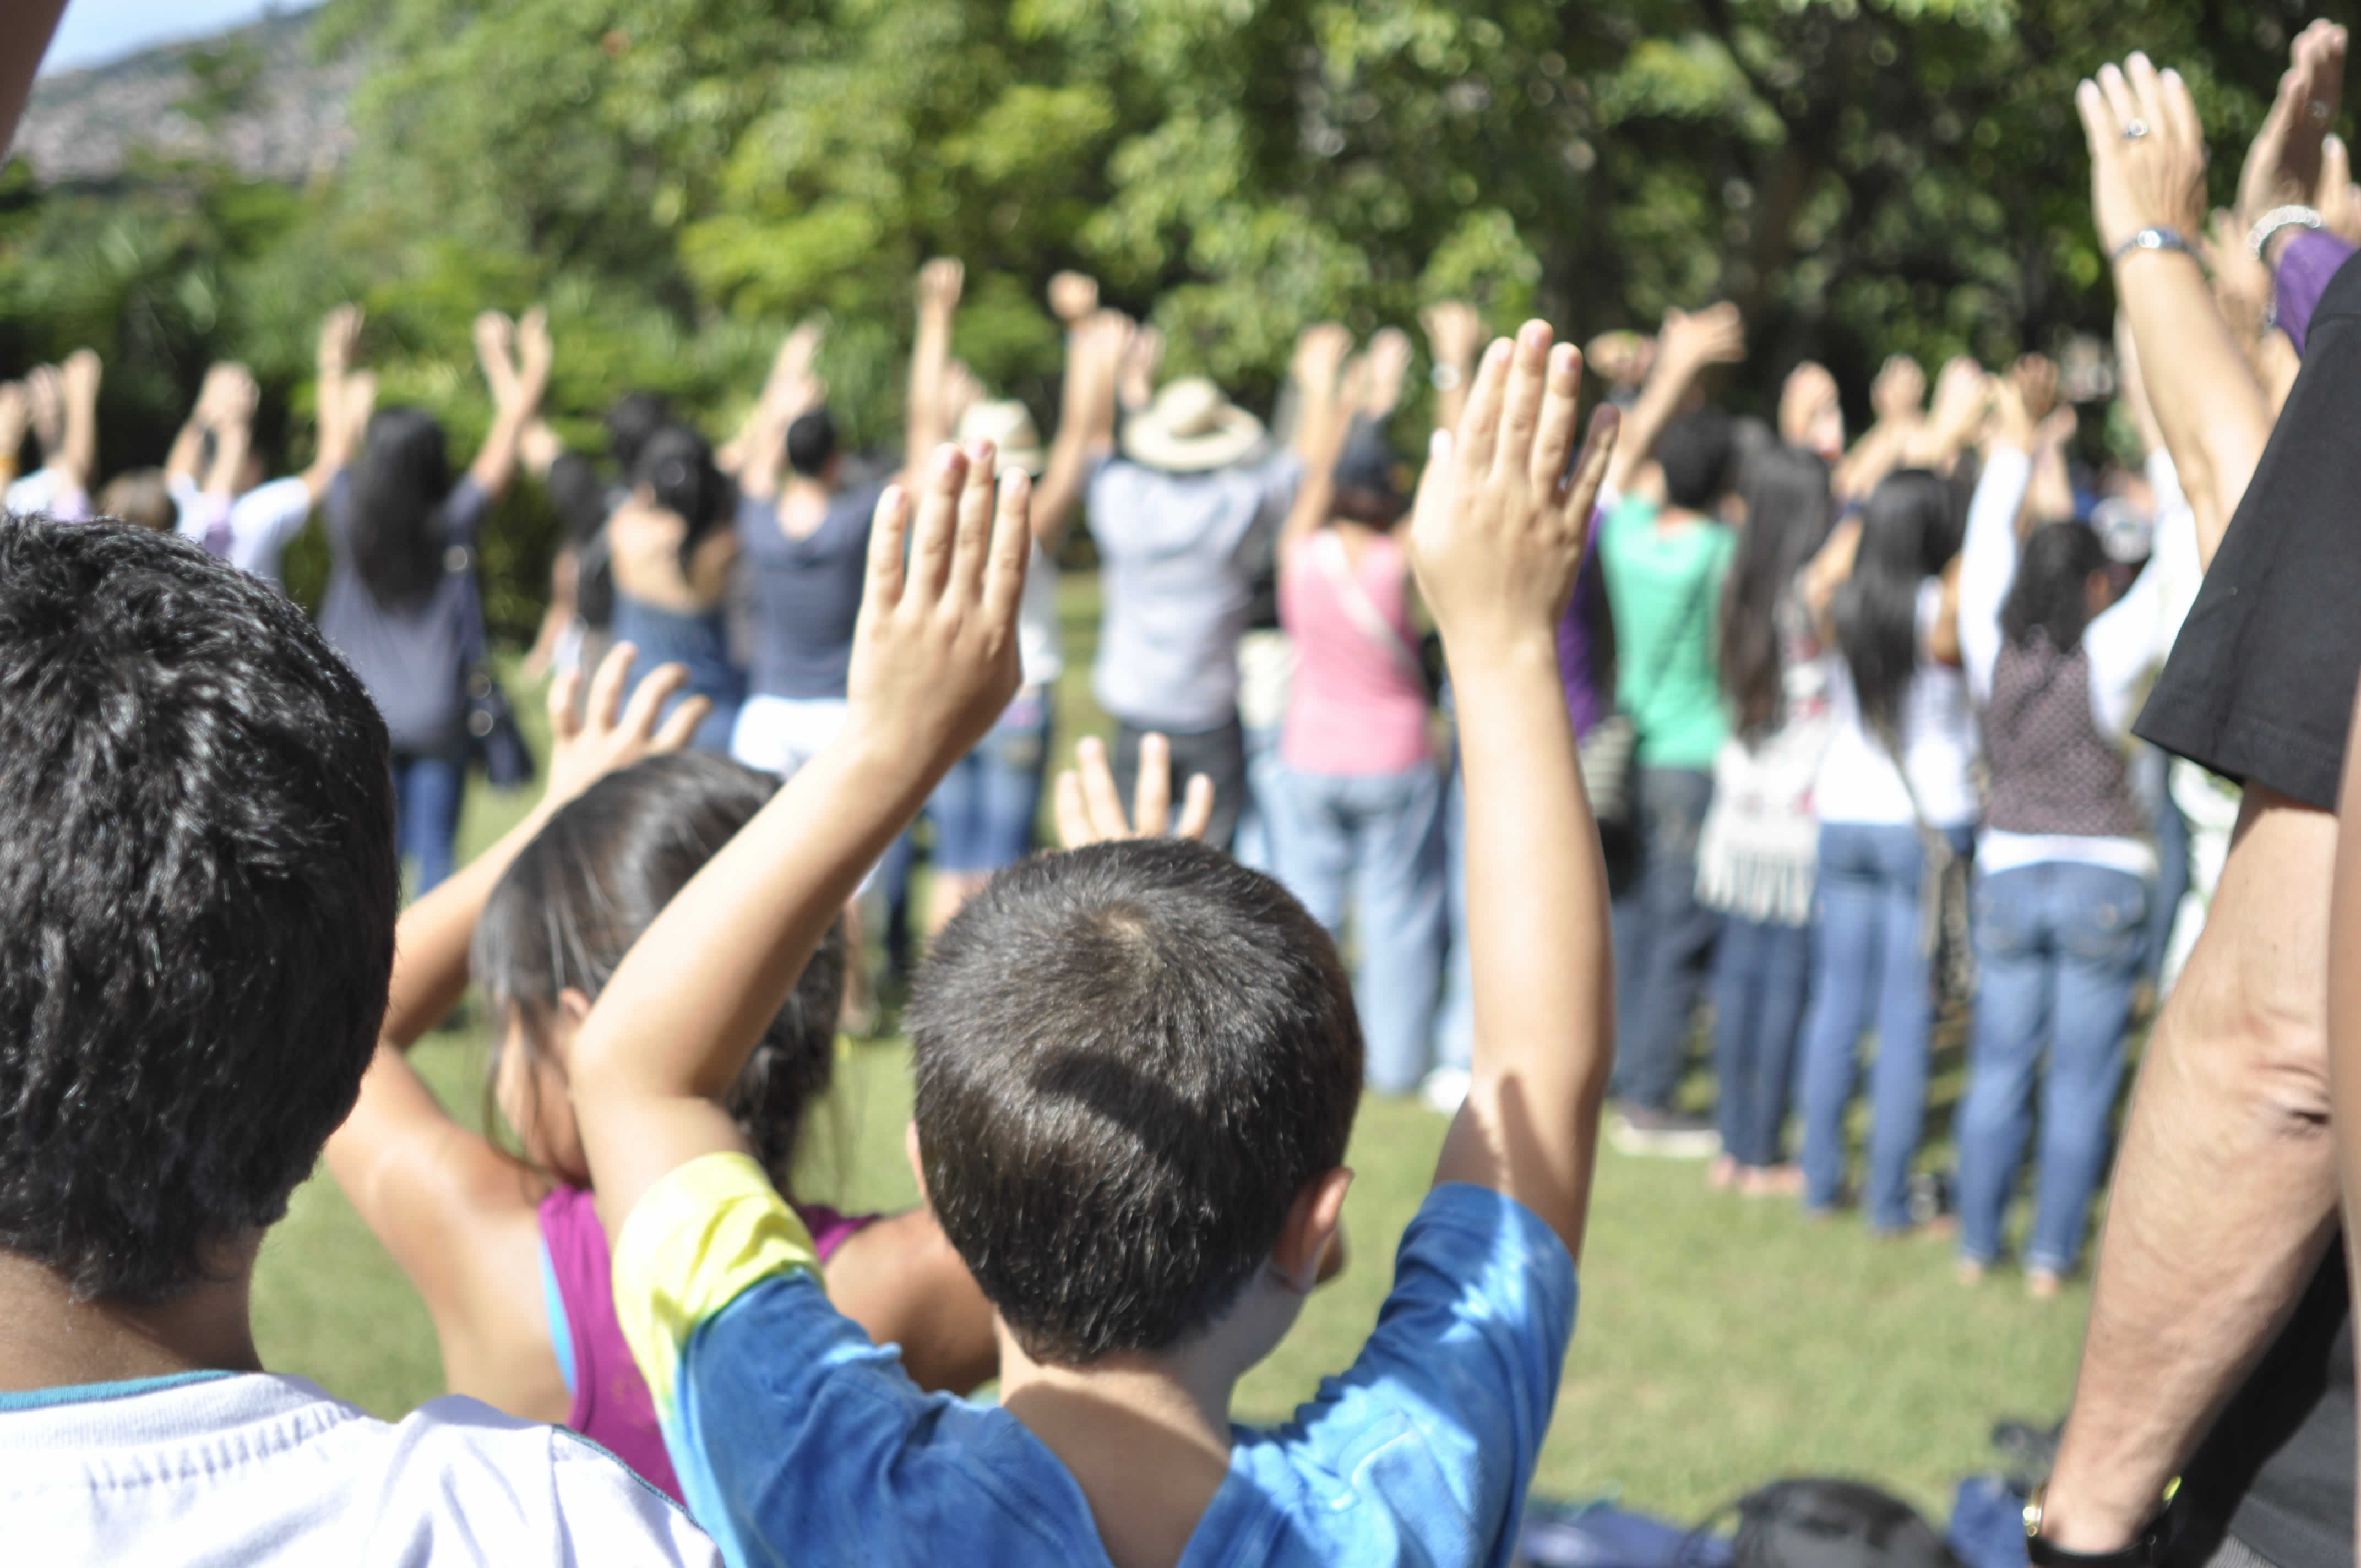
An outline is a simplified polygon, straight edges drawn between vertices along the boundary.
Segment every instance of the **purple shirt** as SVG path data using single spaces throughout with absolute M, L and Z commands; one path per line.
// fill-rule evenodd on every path
M 2355 247 L 2332 233 L 2322 230 L 2309 230 L 2297 234 L 2282 250 L 2276 276 L 2276 320 L 2301 356 L 2304 349 L 2309 323 L 2331 279 L 2355 253 Z
M 589 1190 L 560 1185 L 544 1200 L 538 1211 L 548 1283 L 555 1291 L 550 1312 L 554 1345 L 574 1397 L 566 1426 L 603 1447 L 678 1503 L 683 1492 L 664 1442 L 650 1390 L 624 1340 L 614 1304 L 611 1248 Z M 795 1204 L 824 1264 L 846 1240 L 877 1216 L 850 1217 L 819 1204 Z
M 1600 640 L 1597 608 L 1604 602 L 1597 545 L 1605 513 L 1596 511 L 1574 594 L 1555 633 L 1558 662 L 1569 715 L 1577 741 L 1605 715 L 1606 706 L 1591 667 L 1591 652 Z

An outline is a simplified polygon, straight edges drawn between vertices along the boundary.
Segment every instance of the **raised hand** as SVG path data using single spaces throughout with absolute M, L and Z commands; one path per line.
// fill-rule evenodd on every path
M 994 444 L 980 441 L 967 449 L 939 446 L 913 478 L 917 505 L 904 485 L 890 486 L 877 504 L 862 606 L 855 630 L 849 682 L 848 739 L 875 743 L 881 754 L 904 759 L 913 776 L 933 777 L 988 732 L 1020 686 L 1016 619 L 1030 547 L 1027 516 L 1031 482 L 1019 469 L 995 478 Z
M 1213 781 L 1201 773 L 1189 780 L 1178 826 L 1170 821 L 1170 742 L 1164 735 L 1151 732 L 1141 737 L 1138 777 L 1132 816 L 1127 819 L 1114 780 L 1104 744 L 1093 736 L 1083 739 L 1076 748 L 1076 767 L 1060 772 L 1056 784 L 1055 804 L 1060 847 L 1069 850 L 1109 840 L 1168 836 L 1201 840 L 1210 824 L 1215 802 Z
M 30 414 L 29 400 L 24 383 L 17 381 L 0 382 L 0 467 L 13 472 L 28 424 Z
M 2323 172 L 2314 203 L 2329 231 L 2348 243 L 2361 247 L 2361 187 L 2354 184 L 2348 149 L 2342 137 L 2332 135 L 2323 140 Z
M 1153 400 L 1157 375 L 1161 366 L 1166 342 L 1160 329 L 1148 323 L 1140 323 L 1125 347 L 1117 367 L 1117 394 L 1123 407 L 1136 409 L 1144 407 Z
M 2289 205 L 2317 205 L 2325 174 L 2324 140 L 2338 106 L 2347 47 L 2346 28 L 2320 19 L 2300 33 L 2291 45 L 2290 68 L 2281 77 L 2274 101 L 2242 167 L 2237 195 L 2237 222 L 2246 231 L 2273 208 Z
M 1832 462 L 1843 454 L 1844 427 L 1839 387 L 1832 374 L 1817 362 L 1807 360 L 1798 364 L 1784 382 L 1779 408 L 1779 433 L 1784 444 L 1816 453 Z
M 537 406 L 546 389 L 554 357 L 554 344 L 548 324 L 546 308 L 536 304 L 521 318 L 515 330 L 518 353 L 517 394 L 526 406 Z
M 1553 347 L 1547 323 L 1526 323 L 1515 341 L 1496 342 L 1484 356 L 1457 433 L 1436 432 L 1417 492 L 1409 543 L 1416 578 L 1453 658 L 1486 658 L 1534 638 L 1547 644 L 1572 593 L 1620 419 L 1610 405 L 1599 408 L 1573 470 L 1582 357 L 1570 345 Z
M 359 306 L 347 303 L 335 307 L 324 318 L 319 337 L 317 355 L 319 365 L 325 370 L 344 371 L 357 357 L 359 338 L 364 318 Z
M 1466 300 L 1449 299 L 1432 303 L 1421 312 L 1420 321 L 1428 342 L 1431 357 L 1438 367 L 1451 366 L 1464 372 L 1470 370 L 1482 345 L 1482 321 L 1475 306 Z
M 1353 345 L 1350 330 L 1334 322 L 1323 322 L 1305 328 L 1299 334 L 1291 360 L 1290 374 L 1298 385 L 1307 392 L 1333 389 Z
M 612 646 L 591 678 L 588 704 L 578 703 L 584 683 L 580 670 L 566 671 L 553 683 L 547 701 L 553 744 L 547 770 L 546 800 L 553 806 L 576 797 L 603 775 L 624 769 L 649 756 L 678 751 L 686 745 L 712 705 L 702 696 L 687 697 L 659 721 L 664 704 L 688 683 L 687 667 L 676 663 L 658 666 L 623 700 L 638 650 L 627 641 Z
M 478 314 L 471 324 L 471 334 L 479 365 L 497 405 L 503 405 L 512 398 L 516 377 L 514 352 L 516 330 L 514 322 L 502 312 L 486 310 Z
M 2102 247 L 2112 258 L 2139 233 L 2151 228 L 2171 229 L 2193 242 L 2203 228 L 2205 148 L 2193 100 L 2177 71 L 2158 71 L 2144 54 L 2135 52 L 2121 69 L 2111 63 L 2078 88 L 2077 100 L 2092 157 L 2094 217 Z
M 1735 304 L 1724 301 L 1694 313 L 1668 310 L 1656 342 L 1659 359 L 1692 368 L 1741 362 L 1745 354 L 1744 323 Z
M 1898 422 L 1918 418 L 1924 411 L 1927 390 L 1925 372 L 1914 358 L 1897 354 L 1887 358 L 1872 385 L 1872 405 L 1880 422 Z
M 922 312 L 948 315 L 957 309 L 963 289 L 963 264 L 956 258 L 939 258 L 928 261 L 920 269 L 917 281 L 918 304 Z
M 1413 351 L 1410 338 L 1398 328 L 1380 329 L 1370 340 L 1364 356 L 1367 381 L 1357 402 L 1360 410 L 1374 418 L 1382 418 L 1398 406 Z
M 1069 270 L 1057 273 L 1049 283 L 1048 299 L 1052 312 L 1059 321 L 1071 328 L 1087 320 L 1098 311 L 1100 291 L 1097 280 L 1082 273 Z

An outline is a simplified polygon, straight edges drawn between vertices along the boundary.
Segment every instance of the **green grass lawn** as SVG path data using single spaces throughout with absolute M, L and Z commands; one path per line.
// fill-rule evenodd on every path
M 1546 1496 L 1603 1496 L 1687 1521 L 1777 1474 L 1839 1473 L 1880 1481 L 1940 1519 L 1957 1476 L 1988 1465 L 1988 1429 L 2001 1417 L 2054 1418 L 2066 1404 L 2088 1304 L 2079 1285 L 2052 1303 L 2029 1302 L 2006 1275 L 1972 1292 L 1954 1284 L 1944 1243 L 1874 1241 L 1855 1218 L 1810 1223 L 1790 1202 L 1708 1192 L 1697 1164 L 1628 1159 L 1603 1152 L 1584 1265 L 1577 1332 L 1536 1485 Z M 394 1415 L 443 1390 L 433 1332 L 417 1299 L 324 1172 L 298 1193 L 290 1217 L 267 1243 L 254 1291 L 261 1353 L 274 1369 L 305 1375 L 379 1414 Z M 1357 1174 L 1346 1211 L 1354 1257 L 1346 1274 L 1315 1296 L 1291 1337 L 1241 1388 L 1237 1409 L 1245 1420 L 1275 1420 L 1349 1362 L 1371 1326 L 1389 1280 L 1391 1250 L 1428 1184 L 1445 1124 L 1422 1107 L 1366 1102 L 1350 1157 Z M 804 1195 L 857 1209 L 905 1206 L 917 1197 L 901 1149 L 909 1101 L 906 1050 L 891 1043 L 851 1047 L 812 1139 Z M 430 1038 L 416 1058 L 448 1104 L 472 1117 L 481 1105 L 483 1036 L 467 1028 Z M 468 850 L 489 842 L 523 805 L 478 791 L 462 834 Z M 1068 737 L 1104 724 L 1087 707 L 1079 656 L 1061 694 Z M 1095 606 L 1087 580 L 1069 584 L 1070 649 L 1082 651 Z M 1930 1130 L 1940 1135 L 1958 1088 L 1956 1059 L 1938 1076 Z

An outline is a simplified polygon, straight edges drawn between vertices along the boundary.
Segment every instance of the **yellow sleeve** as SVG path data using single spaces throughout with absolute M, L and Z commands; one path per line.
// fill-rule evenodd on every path
M 816 1252 L 807 1230 L 754 1160 L 742 1153 L 716 1153 L 679 1166 L 646 1192 L 627 1219 L 615 1249 L 612 1288 L 622 1333 L 653 1393 L 658 1417 L 669 1426 L 675 1412 L 679 1363 L 695 1331 L 753 1285 L 795 1268 L 818 1269 Z

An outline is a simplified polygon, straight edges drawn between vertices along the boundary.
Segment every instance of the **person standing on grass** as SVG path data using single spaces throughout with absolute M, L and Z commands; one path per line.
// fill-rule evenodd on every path
M 1728 416 L 1697 404 L 1697 382 L 1708 367 L 1743 357 L 1743 326 L 1734 308 L 1724 305 L 1691 315 L 1672 312 L 1660 333 L 1654 364 L 1611 467 L 1598 546 L 1618 641 L 1617 701 L 1636 732 L 1633 780 L 1636 864 L 1614 901 L 1619 1020 L 1612 1139 L 1624 1152 L 1706 1158 L 1718 1146 L 1712 1120 L 1679 1110 L 1675 1102 L 1687 1061 L 1693 1017 L 1707 975 L 1719 921 L 1697 899 L 1698 835 L 1712 795 L 1712 766 L 1727 730 L 1714 662 L 1716 610 L 1737 538 L 1720 513 L 1737 484 L 1735 432 Z M 1663 472 L 1662 506 L 1637 496 L 1642 467 L 1653 460 Z
M 1975 923 L 1978 981 L 1966 1089 L 1956 1124 L 1960 1277 L 1974 1284 L 2001 1253 L 2004 1218 L 2029 1128 L 2036 1068 L 2045 1052 L 2036 1212 L 2023 1262 L 2029 1291 L 2052 1298 L 2078 1262 L 2091 1200 L 2103 1169 L 2158 861 L 2150 822 L 2133 795 L 2126 749 L 2134 703 L 2151 677 L 2159 575 L 2145 575 L 2119 598 L 2099 535 L 2079 521 L 2044 521 L 2018 543 L 2037 434 L 2055 400 L 2056 367 L 2029 356 L 1996 385 L 1997 432 L 1970 511 L 1960 579 L 1960 642 L 1971 694 L 1980 704 L 1992 798 L 1978 848 Z
M 1906 1188 L 1923 1127 L 1933 1021 L 1927 905 L 1935 871 L 1925 835 L 1938 835 L 1956 856 L 1970 855 L 1978 808 L 1971 771 L 1976 752 L 1974 720 L 1958 660 L 1956 608 L 1944 576 L 1953 534 L 1951 487 L 1932 472 L 1909 468 L 1887 476 L 1871 495 L 1857 524 L 1835 534 L 1807 576 L 1807 595 L 1828 646 L 1832 729 L 1813 787 L 1820 825 L 1816 878 L 1818 906 L 1800 1078 L 1806 1211 L 1818 1215 L 1847 1199 L 1845 1113 L 1851 1097 L 1861 1035 L 1875 1030 L 1866 1209 L 1872 1229 L 1893 1235 L 1911 1226 Z
M 1252 598 L 1252 560 L 1280 525 L 1302 477 L 1304 432 L 1320 424 L 1332 389 L 1308 387 L 1302 379 L 1307 340 L 1298 340 L 1293 376 L 1303 401 L 1295 446 L 1273 450 L 1259 419 L 1233 404 L 1213 381 L 1195 376 L 1168 383 L 1123 425 L 1120 456 L 1101 466 L 1088 486 L 1088 521 L 1102 559 L 1103 624 L 1092 688 L 1100 705 L 1117 723 L 1115 776 L 1126 795 L 1137 785 L 1139 739 L 1152 729 L 1169 734 L 1175 778 L 1202 773 L 1215 781 L 1216 814 L 1208 841 L 1230 848 L 1246 791 L 1245 744 L 1238 714 L 1238 648 Z
M 933 830 L 928 931 L 939 931 L 994 872 L 1030 853 L 1051 753 L 1058 682 L 1065 668 L 1059 619 L 1057 555 L 1079 504 L 1090 469 L 1111 452 L 1114 439 L 1116 369 L 1133 330 L 1126 318 L 1099 309 L 1096 280 L 1070 271 L 1051 280 L 1050 306 L 1067 331 L 1058 437 L 1045 454 L 1031 412 L 1017 400 L 977 400 L 950 415 L 960 444 L 992 440 L 1004 467 L 1019 468 L 1038 482 L 1030 520 L 1034 539 L 1019 625 L 1025 685 L 983 742 L 950 771 L 929 801 L 926 816 Z M 939 386 L 922 394 L 950 410 L 952 393 Z
M 630 491 L 605 524 L 606 551 L 614 591 L 609 627 L 615 640 L 639 648 L 652 669 L 676 663 L 689 673 L 683 695 L 705 698 L 708 707 L 690 743 L 699 751 L 726 753 L 744 690 L 743 675 L 731 660 L 725 616 L 729 589 L 742 546 L 730 524 L 730 488 L 703 436 L 684 425 L 670 425 L 649 436 L 639 447 Z
M 1395 480 L 1383 422 L 1398 400 L 1411 350 L 1406 335 L 1391 330 L 1373 340 L 1364 364 L 1365 395 L 1329 412 L 1330 430 L 1309 434 L 1308 474 L 1278 542 L 1279 611 L 1297 656 L 1282 746 L 1281 807 L 1272 815 L 1278 877 L 1333 934 L 1341 938 L 1349 906 L 1356 943 L 1356 1004 L 1363 1024 L 1369 1086 L 1383 1095 L 1404 1096 L 1422 1086 L 1428 1061 L 1444 945 L 1443 785 L 1431 735 L 1432 708 L 1412 620 L 1409 562 L 1395 531 L 1409 507 Z M 1320 351 L 1340 356 L 1346 342 L 1340 327 Z
M 324 361 L 323 403 L 366 428 L 354 462 L 327 481 L 324 513 L 332 568 L 318 618 L 324 632 L 360 675 L 387 721 L 394 744 L 401 845 L 415 866 L 413 892 L 423 895 L 450 874 L 468 763 L 466 670 L 483 644 L 482 613 L 473 560 L 477 534 L 517 470 L 522 434 L 536 417 L 548 379 L 553 349 L 544 313 L 536 308 L 518 323 L 491 311 L 478 316 L 474 334 L 478 356 L 494 400 L 494 420 L 471 466 L 454 482 L 442 423 L 421 410 L 399 407 L 369 411 L 373 384 L 339 376 L 332 392 Z
M 1719 611 L 1718 664 L 1730 729 L 1716 759 L 1712 798 L 1697 850 L 1699 902 L 1720 917 L 1712 979 L 1720 1155 L 1711 1171 L 1713 1183 L 1756 1194 L 1795 1190 L 1800 1176 L 1781 1154 L 1797 1037 L 1807 997 L 1818 827 L 1813 791 L 1830 730 L 1828 673 L 1816 624 L 1801 593 L 1800 577 L 1829 535 L 1833 513 L 1828 464 L 1812 452 L 1783 444 L 1755 457 L 1745 483 L 1746 520 L 1729 572 Z

